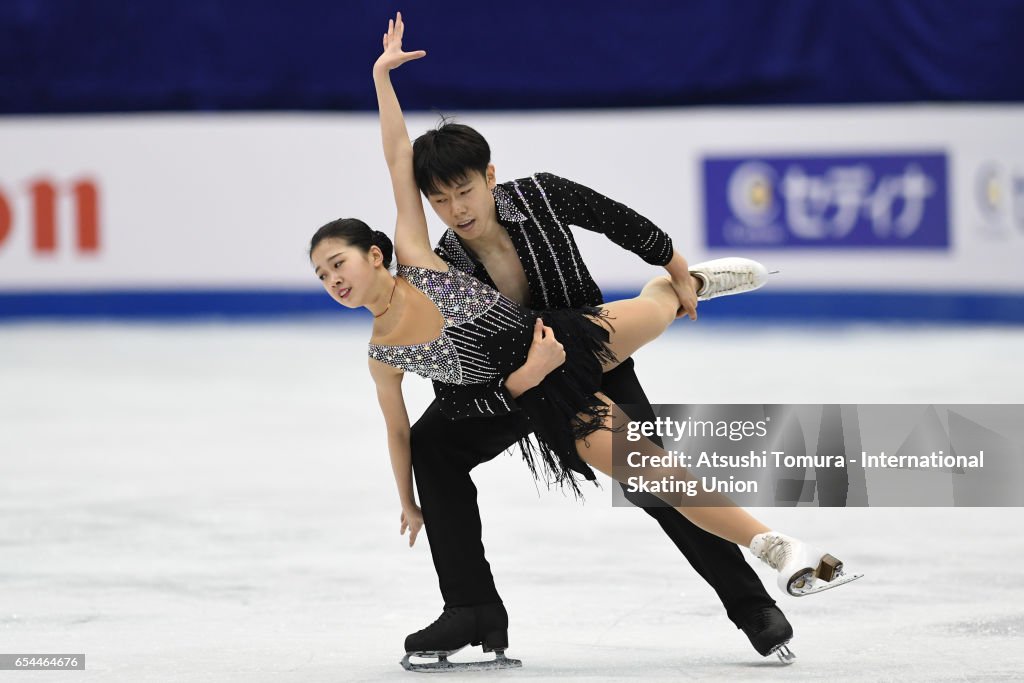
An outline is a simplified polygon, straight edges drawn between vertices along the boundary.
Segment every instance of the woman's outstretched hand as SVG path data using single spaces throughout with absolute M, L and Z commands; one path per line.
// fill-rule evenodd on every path
M 424 524 L 423 519 L 422 512 L 419 506 L 414 504 L 408 507 L 404 507 L 401 516 L 401 523 L 400 534 L 404 535 L 408 528 L 409 533 L 409 547 L 413 546 L 420 531 Z
M 424 57 L 427 53 L 423 50 L 408 52 L 402 51 L 402 40 L 404 32 L 404 25 L 400 11 L 394 20 L 389 20 L 388 32 L 383 35 L 383 52 L 374 65 L 374 72 L 381 72 L 386 73 L 400 66 L 406 62 Z

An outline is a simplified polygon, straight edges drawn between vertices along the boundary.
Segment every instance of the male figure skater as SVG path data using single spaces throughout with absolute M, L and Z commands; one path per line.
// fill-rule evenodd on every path
M 673 249 L 671 238 L 641 214 L 584 186 L 545 172 L 498 185 L 487 141 L 469 126 L 446 122 L 414 141 L 414 165 L 417 184 L 440 219 L 449 227 L 435 250 L 445 261 L 498 289 L 506 296 L 537 310 L 599 305 L 604 300 L 575 243 L 570 225 L 597 232 L 651 264 L 665 267 L 679 296 L 680 314 L 696 319 L 697 300 L 727 293 L 730 286 L 714 273 L 690 273 L 685 257 Z M 446 652 L 471 644 L 483 644 L 485 651 L 507 647 L 508 617 L 493 580 L 481 540 L 481 521 L 470 469 L 500 453 L 531 430 L 516 402 L 500 379 L 480 388 L 452 387 L 435 383 L 435 394 L 459 391 L 457 403 L 468 407 L 458 414 L 445 414 L 436 399 L 412 428 L 411 441 L 414 473 L 429 544 L 446 606 L 439 620 L 406 639 L 406 652 Z M 792 628 L 735 546 L 696 527 L 651 494 L 625 494 L 655 520 L 701 576 L 716 590 L 730 619 L 745 633 L 756 650 L 764 657 L 783 647 L 793 636 Z M 633 420 L 655 420 L 654 412 L 635 374 L 633 359 L 628 359 L 603 377 L 602 391 L 617 403 L 641 406 Z

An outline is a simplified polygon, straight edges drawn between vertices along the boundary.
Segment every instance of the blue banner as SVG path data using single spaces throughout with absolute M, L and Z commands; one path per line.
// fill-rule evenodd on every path
M 370 70 L 381 49 L 381 37 L 396 9 L 404 10 L 406 49 L 427 49 L 428 58 L 395 73 L 396 85 L 405 109 L 464 114 L 470 110 L 660 107 L 664 106 L 932 102 L 1024 102 L 1024 3 L 1019 0 L 858 0 L 851 2 L 812 0 L 701 0 L 624 3 L 620 0 L 595 0 L 585 3 L 521 0 L 513 4 L 458 0 L 441 3 L 352 0 L 131 2 L 123 0 L 8 0 L 0 3 L 0 114 L 148 111 L 376 110 Z
M 948 249 L 950 242 L 947 154 L 943 153 L 766 157 L 708 157 L 703 160 L 703 188 L 707 247 L 786 248 L 915 248 Z

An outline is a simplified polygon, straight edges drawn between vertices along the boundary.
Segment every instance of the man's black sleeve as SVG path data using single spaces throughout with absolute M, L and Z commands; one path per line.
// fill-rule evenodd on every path
M 664 266 L 671 260 L 673 253 L 672 238 L 648 219 L 627 206 L 609 198 L 585 186 L 549 173 L 537 173 L 534 177 L 543 190 L 552 212 L 559 221 L 603 234 L 614 243 L 634 253 L 651 265 Z

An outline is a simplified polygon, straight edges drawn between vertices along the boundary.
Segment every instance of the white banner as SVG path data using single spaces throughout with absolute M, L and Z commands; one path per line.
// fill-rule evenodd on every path
M 471 114 L 458 119 L 479 129 L 490 141 L 500 182 L 544 170 L 568 177 L 633 207 L 669 232 L 690 262 L 727 254 L 748 254 L 783 272 L 771 285 L 781 290 L 879 290 L 1024 293 L 1024 106 L 902 106 L 898 107 L 791 108 Z M 158 115 L 0 118 L 0 292 L 221 288 L 242 289 L 317 289 L 305 251 L 315 228 L 337 217 L 354 216 L 390 233 L 394 212 L 374 114 L 304 115 Z M 709 248 L 705 223 L 702 164 L 707 157 L 778 157 L 906 154 L 923 150 L 947 156 L 949 243 L 939 248 L 909 248 L 741 249 Z M 602 287 L 616 290 L 635 288 L 657 271 L 599 236 L 577 230 L 585 258 Z M 437 124 L 435 116 L 419 114 L 408 118 L 413 136 Z M 444 226 L 427 210 L 434 238 Z

